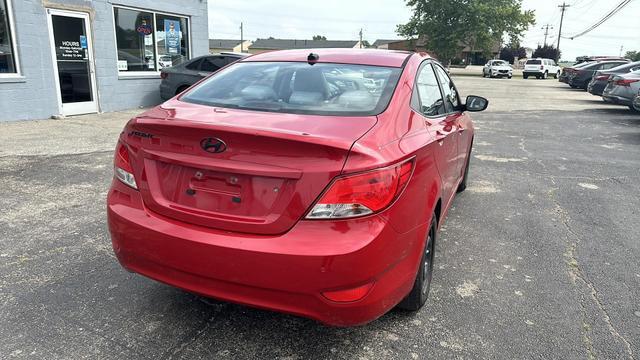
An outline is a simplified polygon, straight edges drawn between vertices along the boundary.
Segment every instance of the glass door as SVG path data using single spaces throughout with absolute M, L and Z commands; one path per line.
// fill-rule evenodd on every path
M 91 35 L 89 25 L 89 18 L 88 14 L 60 10 L 48 9 L 49 29 L 53 51 L 54 69 L 56 73 L 56 83 L 62 115 L 73 115 L 97 112 L 96 92 Z

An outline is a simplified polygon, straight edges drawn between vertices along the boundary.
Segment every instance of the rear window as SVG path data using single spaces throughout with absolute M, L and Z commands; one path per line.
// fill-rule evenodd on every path
M 345 115 L 356 116 L 377 115 L 387 107 L 401 72 L 399 68 L 347 64 L 317 63 L 313 65 L 299 62 L 239 62 L 213 75 L 181 97 L 181 101 L 217 107 L 236 108 L 274 112 L 327 115 Z
M 541 60 L 528 60 L 526 63 L 526 65 L 539 65 L 541 64 Z

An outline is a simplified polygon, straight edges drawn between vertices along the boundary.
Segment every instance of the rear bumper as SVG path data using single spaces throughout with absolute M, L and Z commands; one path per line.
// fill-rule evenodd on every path
M 608 94 L 603 94 L 603 99 L 607 102 L 615 104 L 624 105 L 628 106 L 632 105 L 632 100 L 633 99 L 620 96 Z
M 360 325 L 371 321 L 387 312 L 406 296 L 413 284 L 427 228 L 426 224 L 400 235 L 380 216 L 337 222 L 313 221 L 301 221 L 283 235 L 258 236 L 220 231 L 175 221 L 153 213 L 145 208 L 138 192 L 114 181 L 108 196 L 108 221 L 114 250 L 120 263 L 127 269 L 164 283 L 209 297 L 312 318 L 329 325 L 342 326 Z M 369 293 L 360 300 L 348 303 L 332 302 L 321 295 L 325 291 L 354 288 L 369 283 L 374 284 Z
M 523 75 L 530 76 L 543 76 L 544 73 L 540 71 L 523 71 Z

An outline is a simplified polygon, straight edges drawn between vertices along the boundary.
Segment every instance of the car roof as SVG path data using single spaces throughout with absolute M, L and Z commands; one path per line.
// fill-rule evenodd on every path
M 242 59 L 241 62 L 268 62 L 266 61 L 306 62 L 310 52 L 318 55 L 317 63 L 337 63 L 366 65 L 396 67 L 402 67 L 410 55 L 415 53 L 404 51 L 400 51 L 376 49 L 355 49 L 333 48 L 323 48 L 319 49 L 303 49 L 272 51 L 258 54 Z

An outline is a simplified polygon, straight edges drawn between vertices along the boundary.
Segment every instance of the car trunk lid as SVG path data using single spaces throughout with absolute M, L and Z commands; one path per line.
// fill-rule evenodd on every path
M 352 144 L 376 123 L 376 117 L 348 117 L 287 114 L 216 108 L 172 100 L 136 118 L 127 125 L 123 138 L 130 148 L 134 171 L 145 206 L 150 210 L 166 217 L 202 226 L 232 231 L 260 234 L 276 234 L 285 232 L 297 222 L 332 179 L 340 173 Z

